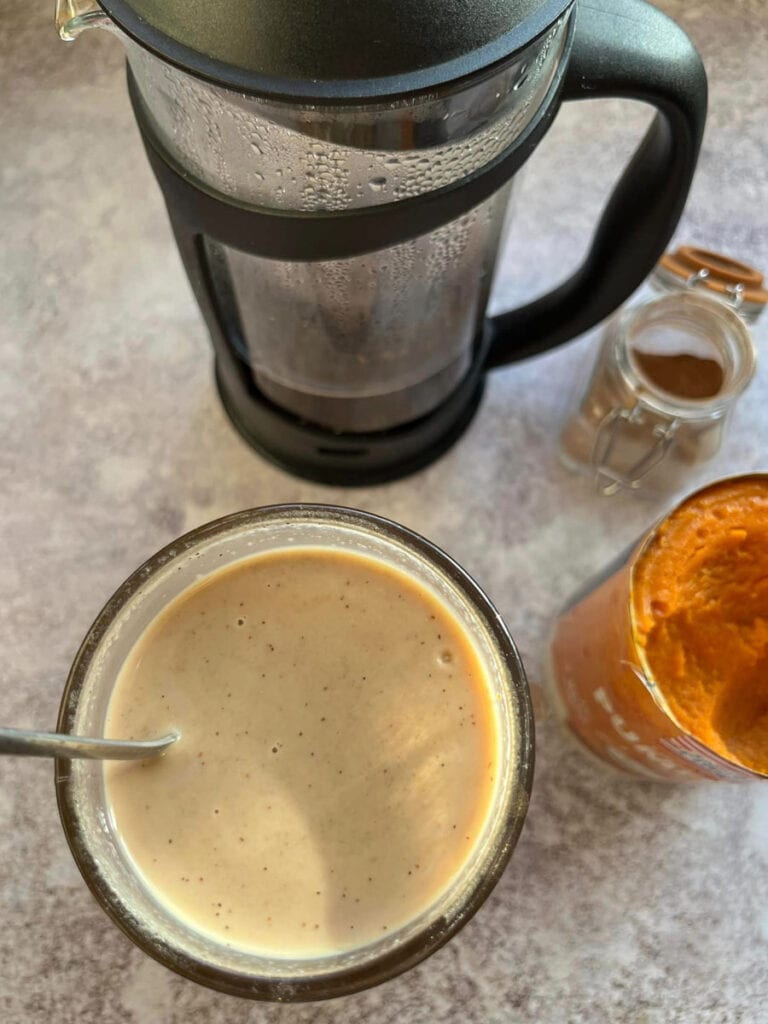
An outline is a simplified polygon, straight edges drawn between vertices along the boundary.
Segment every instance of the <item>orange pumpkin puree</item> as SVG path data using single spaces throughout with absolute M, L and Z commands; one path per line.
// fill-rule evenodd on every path
M 689 498 L 662 524 L 634 567 L 632 607 L 636 641 L 647 674 L 654 679 L 681 727 L 721 755 L 744 766 L 763 773 L 768 772 L 768 477 L 755 476 L 720 482 Z

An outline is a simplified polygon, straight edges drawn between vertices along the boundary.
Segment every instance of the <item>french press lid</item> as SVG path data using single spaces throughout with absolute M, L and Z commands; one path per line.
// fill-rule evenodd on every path
M 98 0 L 115 23 L 148 50 L 195 75 L 235 89 L 277 98 L 323 102 L 351 103 L 439 87 L 491 67 L 534 41 L 571 6 L 574 0 Z

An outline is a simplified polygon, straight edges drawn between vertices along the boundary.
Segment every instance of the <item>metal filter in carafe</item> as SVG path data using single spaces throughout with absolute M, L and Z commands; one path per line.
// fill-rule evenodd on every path
M 233 422 L 254 446 L 303 475 L 343 482 L 382 479 L 407 472 L 443 451 L 469 422 L 479 400 L 485 368 L 551 347 L 585 329 L 617 307 L 652 267 L 678 221 L 695 165 L 705 113 L 707 85 L 695 51 L 678 27 L 641 0 L 605 0 L 600 11 L 565 0 L 379 2 L 231 0 L 211 8 L 178 0 L 103 0 L 101 4 L 59 2 L 58 25 L 65 38 L 97 23 L 119 33 L 127 50 L 130 95 L 150 161 L 163 191 L 177 243 L 214 344 L 220 393 Z M 541 139 L 563 98 L 624 94 L 655 103 L 660 112 L 606 210 L 585 266 L 556 293 L 489 321 L 485 312 L 514 176 Z M 618 237 L 624 241 L 620 258 L 613 252 Z

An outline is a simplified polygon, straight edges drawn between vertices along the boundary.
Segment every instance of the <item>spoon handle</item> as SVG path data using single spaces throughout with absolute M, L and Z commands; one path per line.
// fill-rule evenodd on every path
M 34 757 L 53 757 L 122 760 L 141 759 L 162 753 L 178 739 L 178 734 L 171 734 L 154 740 L 129 741 L 82 737 L 63 734 L 5 728 L 0 728 L 0 754 L 7 754 Z

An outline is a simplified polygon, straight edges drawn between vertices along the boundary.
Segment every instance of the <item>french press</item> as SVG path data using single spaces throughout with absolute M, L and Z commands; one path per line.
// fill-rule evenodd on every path
M 57 23 L 62 38 L 72 39 L 89 26 L 105 27 L 119 35 L 126 49 L 130 97 L 149 160 L 163 193 L 180 254 L 212 338 L 219 392 L 232 422 L 255 448 L 295 472 L 324 482 L 363 483 L 397 477 L 431 461 L 458 437 L 478 407 L 486 369 L 543 351 L 591 327 L 621 304 L 653 268 L 677 224 L 693 176 L 706 115 L 706 78 L 698 55 L 682 29 L 642 0 L 219 0 L 215 5 L 168 0 L 58 0 Z M 657 115 L 606 206 L 584 265 L 558 289 L 516 310 L 488 319 L 485 311 L 514 175 L 544 136 L 562 101 L 612 96 L 642 100 L 656 106 Z

